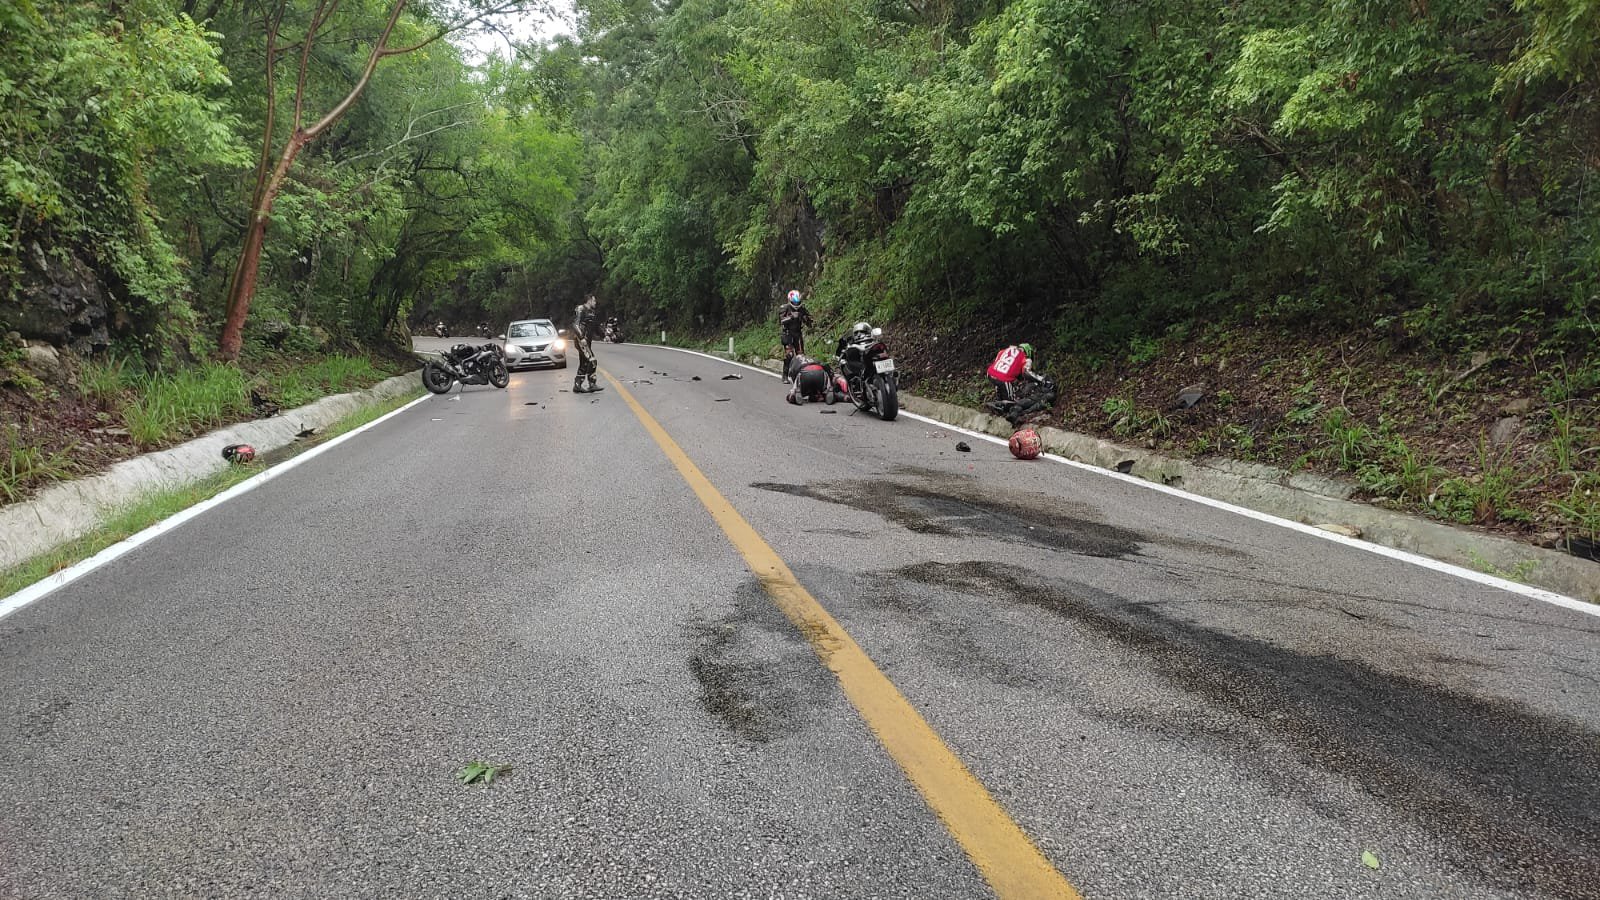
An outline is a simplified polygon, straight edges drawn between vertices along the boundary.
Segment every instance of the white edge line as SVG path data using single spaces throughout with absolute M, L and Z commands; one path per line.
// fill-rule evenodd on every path
M 401 413 L 429 399 L 433 395 L 424 395 L 376 419 L 270 468 L 135 534 L 66 569 L 59 571 L 0 601 L 0 620 L 56 590 L 130 552 L 145 543 L 180 526 L 210 509 L 250 491 Z
M 1519 583 L 1418 554 L 1329 532 L 1306 524 L 1189 492 L 1090 464 L 1047 453 L 1041 458 L 1106 477 L 1291 530 L 1316 538 L 1411 564 L 1592 616 L 1600 617 L 1600 605 L 1547 590 Z M 1003 446 L 1009 445 L 1005 439 L 953 425 L 903 410 L 901 415 L 955 432 Z M 703 352 L 665 345 L 639 344 L 644 347 L 653 347 L 691 354 L 775 377 L 781 376 L 771 371 Z

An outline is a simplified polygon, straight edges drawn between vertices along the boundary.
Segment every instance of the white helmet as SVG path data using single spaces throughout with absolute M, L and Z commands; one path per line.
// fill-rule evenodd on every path
M 853 327 L 852 332 L 858 334 L 870 334 L 871 330 L 871 327 L 869 323 L 865 321 L 858 321 Z

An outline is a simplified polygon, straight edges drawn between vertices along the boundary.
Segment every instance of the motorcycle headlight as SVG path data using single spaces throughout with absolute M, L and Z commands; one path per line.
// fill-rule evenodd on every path
M 566 347 L 566 343 L 564 339 L 558 338 L 551 345 L 554 350 L 559 351 L 564 351 Z

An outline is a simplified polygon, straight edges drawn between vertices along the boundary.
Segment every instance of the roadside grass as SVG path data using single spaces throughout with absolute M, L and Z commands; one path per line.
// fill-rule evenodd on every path
M 371 359 L 359 356 L 333 355 L 309 364 L 295 367 L 266 377 L 279 403 L 286 408 L 301 406 L 325 396 L 362 389 L 383 380 L 388 375 L 376 366 Z
M 149 493 L 114 513 L 100 527 L 81 537 L 0 573 L 0 598 L 7 597 L 57 572 L 67 568 L 131 536 L 264 471 L 271 465 L 233 466 L 200 481 L 182 487 Z M 310 440 L 297 443 L 274 453 L 273 466 L 317 445 L 368 423 L 410 402 L 422 393 L 420 386 L 416 392 L 351 413 Z
M 251 411 L 248 382 L 244 374 L 235 367 L 218 363 L 208 363 L 174 372 L 137 375 L 131 379 L 130 387 L 135 395 L 122 407 L 123 422 L 135 444 L 147 449 L 246 417 Z
M 69 450 L 49 451 L 27 442 L 20 425 L 13 424 L 0 427 L 4 434 L 0 441 L 0 501 L 9 503 L 19 501 L 32 488 L 45 483 L 67 479 L 76 473 Z

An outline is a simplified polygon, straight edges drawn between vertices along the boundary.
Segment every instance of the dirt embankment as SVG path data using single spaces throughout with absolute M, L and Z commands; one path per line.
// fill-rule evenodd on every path
M 1185 457 L 1225 456 L 1352 479 L 1371 502 L 1594 557 L 1600 533 L 1600 353 L 1579 357 L 1511 349 L 1442 358 L 1393 350 L 1373 340 L 1332 335 L 1301 336 L 1266 330 L 1217 329 L 1201 338 L 1144 345 L 1127 358 L 1093 367 L 1075 359 L 1043 358 L 1039 364 L 1060 383 L 1057 403 L 1034 421 Z M 891 331 L 906 390 L 975 407 L 991 394 L 982 370 L 999 346 L 1034 335 L 977 335 L 897 322 Z M 1200 401 L 1185 409 L 1179 393 L 1198 393 Z

